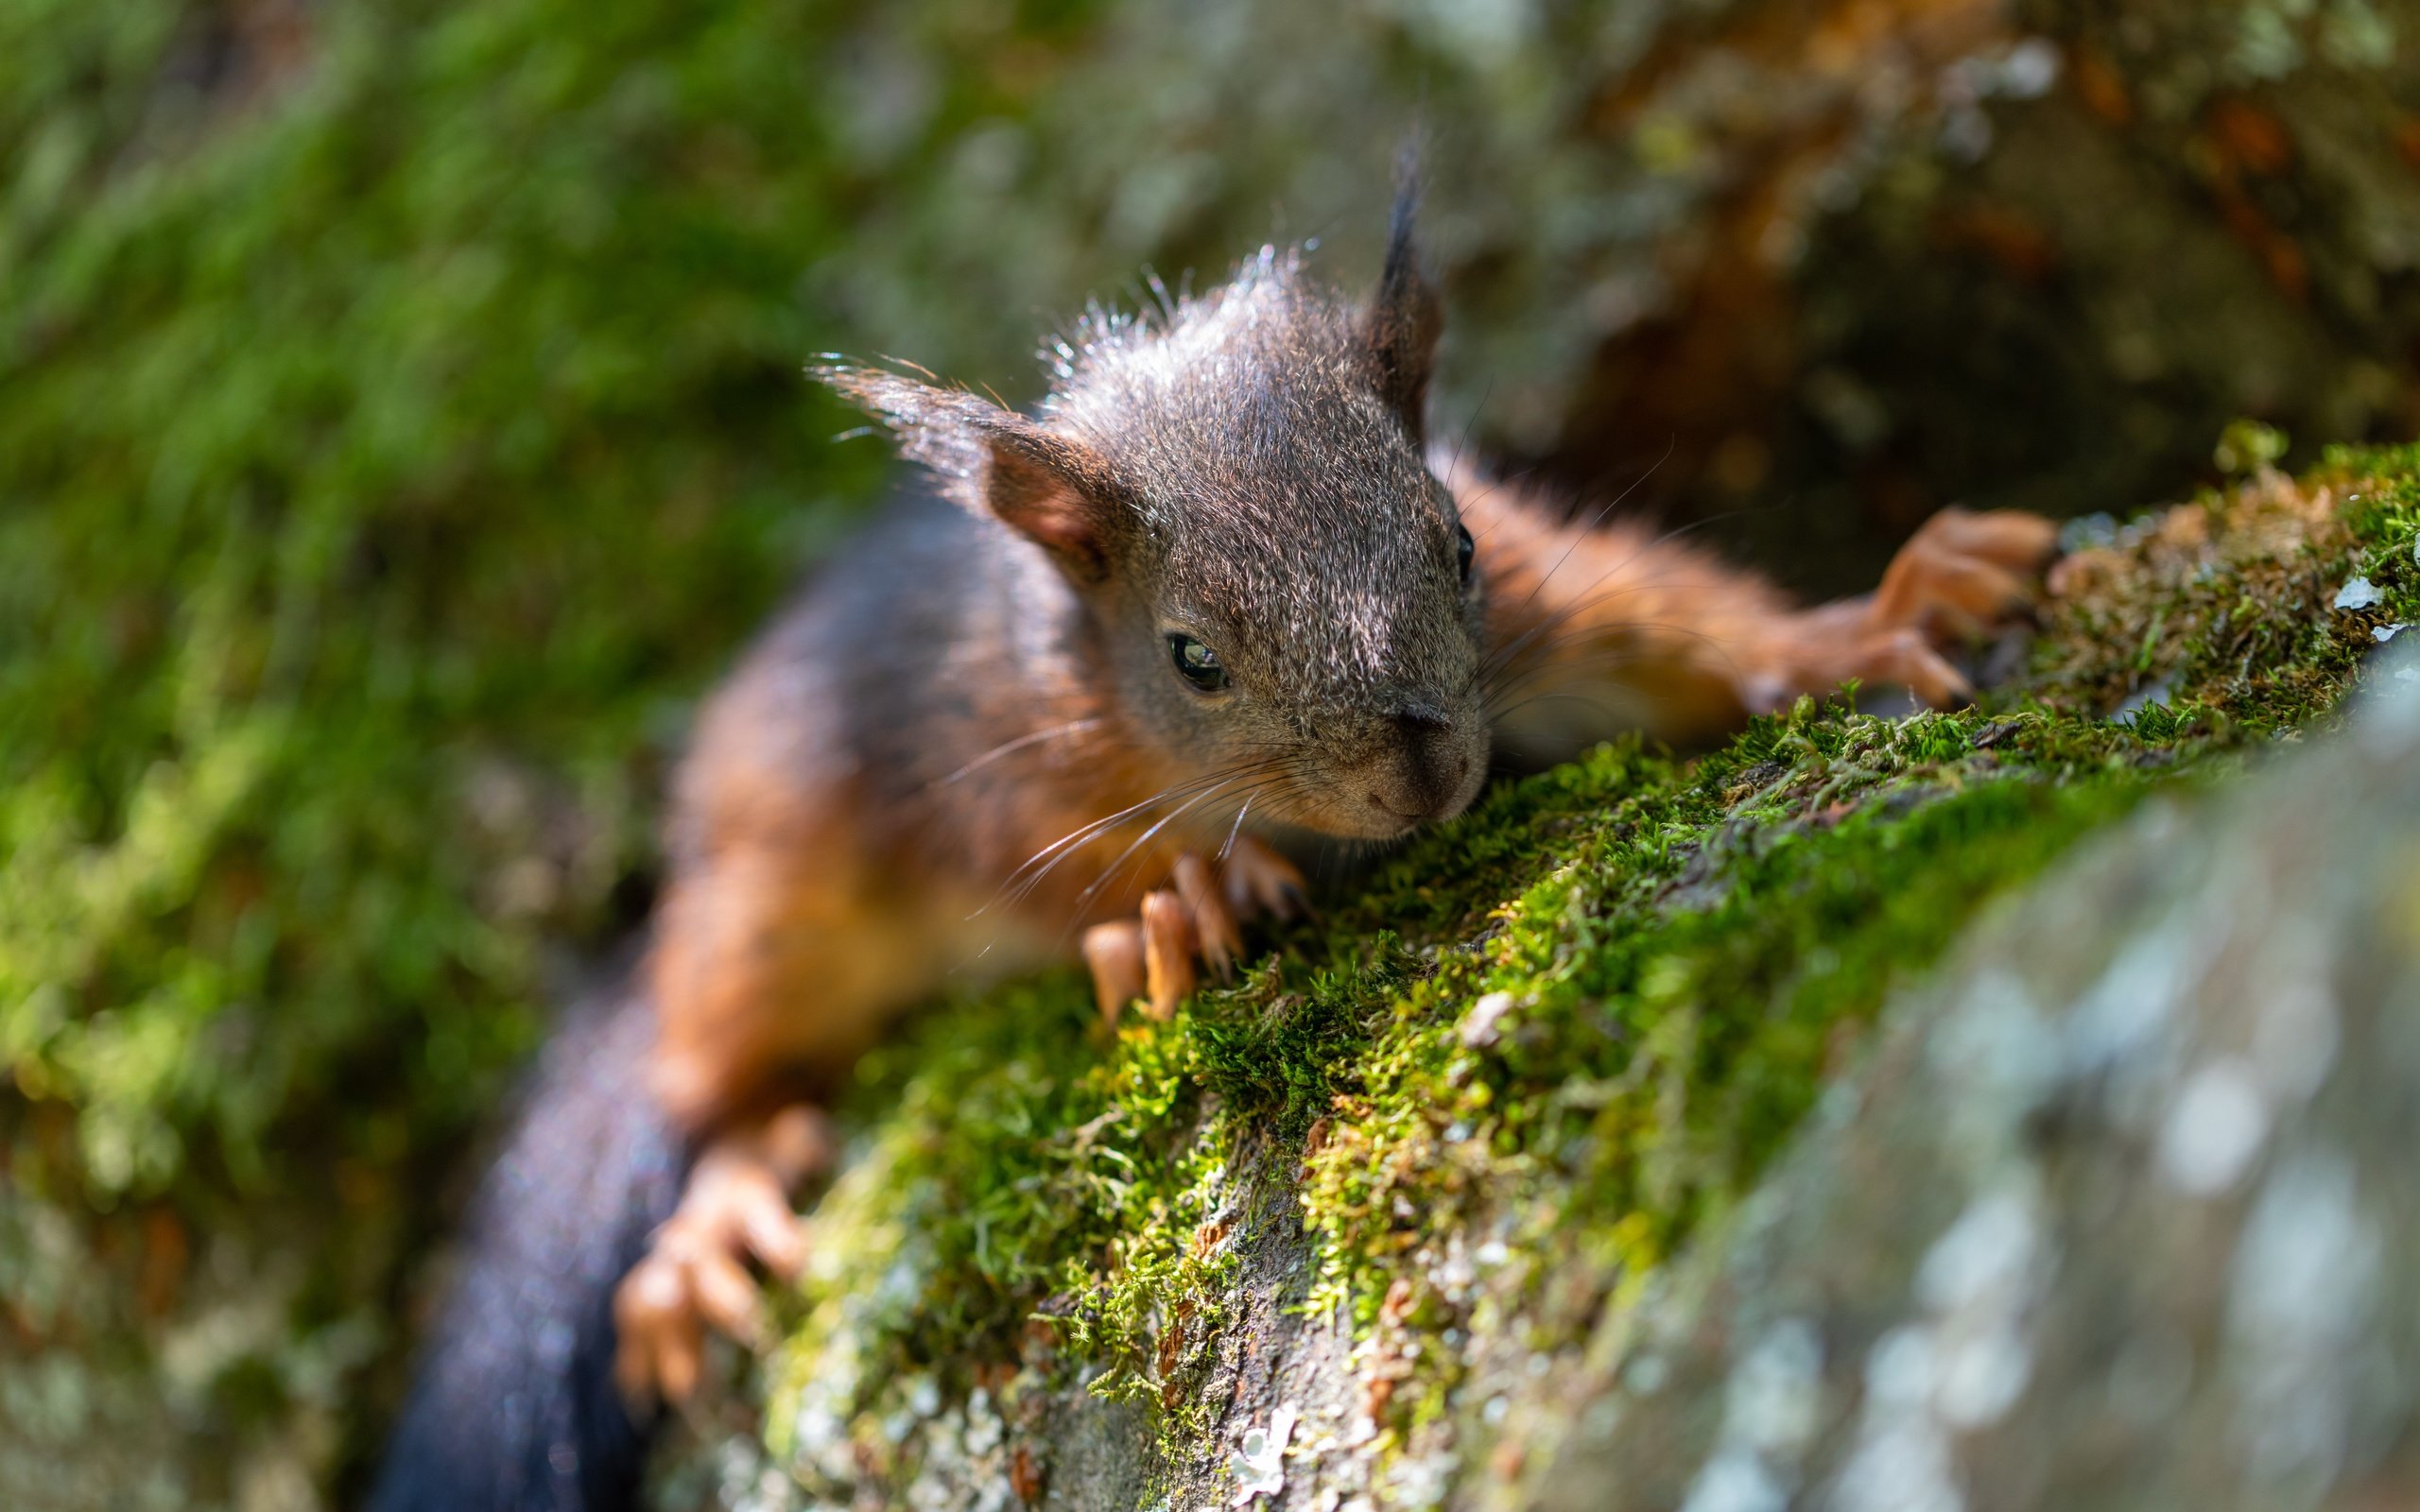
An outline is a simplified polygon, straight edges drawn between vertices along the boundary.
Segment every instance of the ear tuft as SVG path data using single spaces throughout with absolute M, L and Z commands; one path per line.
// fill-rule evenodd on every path
M 1421 271 L 1414 232 L 1419 198 L 1419 175 L 1416 145 L 1408 143 L 1398 160 L 1396 193 L 1391 218 L 1387 257 L 1376 296 L 1365 319 L 1365 334 L 1376 369 L 1381 397 L 1397 415 L 1416 447 L 1424 442 L 1426 400 L 1443 320 L 1438 299 Z
M 986 455 L 981 440 L 995 418 L 1013 419 L 1006 410 L 972 393 L 892 371 L 828 358 L 810 366 L 807 372 L 879 421 L 892 435 L 901 455 L 949 479 L 973 480 L 980 471 Z
M 964 507 L 994 518 L 1048 550 L 1069 575 L 1088 583 L 1105 577 L 1127 509 L 1127 496 L 1109 463 L 1093 448 L 973 393 L 890 371 L 839 362 L 822 362 L 809 371 L 874 416 L 892 433 L 903 455 L 942 477 L 947 493 Z

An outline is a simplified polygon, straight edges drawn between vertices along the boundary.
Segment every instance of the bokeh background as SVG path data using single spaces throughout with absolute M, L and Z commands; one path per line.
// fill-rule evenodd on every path
M 1093 298 L 1136 303 L 1147 269 L 1207 284 L 1263 240 L 1317 241 L 1316 265 L 1348 286 L 1374 276 L 1394 145 L 1416 127 L 1426 139 L 1428 249 L 1449 304 L 1440 430 L 1586 500 L 1620 490 L 1814 593 L 1855 589 L 1926 512 L 1951 501 L 2079 514 L 2152 505 L 2206 476 L 2224 422 L 2251 415 L 2316 445 L 2420 430 L 2420 7 L 2410 0 L 912 0 L 874 7 L 801 0 L 0 0 L 0 1489 L 9 1507 L 314 1507 L 358 1488 L 491 1115 L 566 978 L 631 937 L 652 888 L 655 796 L 693 700 L 788 582 L 883 494 L 888 462 L 801 373 L 814 352 L 893 353 L 1026 403 L 1041 392 L 1033 345 Z

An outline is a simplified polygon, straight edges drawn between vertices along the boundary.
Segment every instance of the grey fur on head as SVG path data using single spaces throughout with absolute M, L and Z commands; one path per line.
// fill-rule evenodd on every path
M 1435 297 L 1418 268 L 1409 185 L 1399 197 L 1376 299 L 1356 309 L 1311 283 L 1296 251 L 1264 248 L 1223 287 L 1137 316 L 1093 310 L 1050 349 L 1054 384 L 1032 416 L 1018 415 L 966 391 L 880 369 L 831 362 L 816 374 L 880 418 L 961 507 L 998 519 L 1050 552 L 1101 627 L 1128 708 L 1176 761 L 1282 761 L 1300 775 L 1291 804 L 1301 821 L 1333 833 L 1381 836 L 1460 809 L 1476 791 L 1485 767 L 1486 733 L 1477 696 L 1480 616 L 1478 585 L 1462 581 L 1456 505 L 1423 459 L 1421 413 L 1441 323 Z M 1208 697 L 1169 674 L 1165 641 L 1193 637 L 1213 649 L 1230 685 Z

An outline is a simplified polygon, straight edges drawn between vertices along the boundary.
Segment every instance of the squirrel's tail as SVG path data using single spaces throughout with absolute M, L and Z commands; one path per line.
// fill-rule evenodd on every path
M 632 1419 L 613 1380 L 613 1291 L 677 1201 L 687 1160 L 683 1143 L 649 1092 L 645 1068 L 655 1038 L 654 1015 L 645 997 L 624 985 L 608 997 L 573 1007 L 546 1046 L 497 1165 L 487 1174 L 474 1206 L 461 1269 L 439 1322 L 424 1346 L 417 1380 L 392 1437 L 370 1503 L 371 1512 L 614 1512 L 634 1504 L 651 1422 Z

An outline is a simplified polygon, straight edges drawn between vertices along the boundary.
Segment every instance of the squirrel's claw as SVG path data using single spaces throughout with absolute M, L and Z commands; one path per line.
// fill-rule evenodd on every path
M 1265 914 L 1288 919 L 1308 914 L 1306 887 L 1292 864 L 1248 837 L 1237 836 L 1222 858 L 1213 862 L 1191 852 L 1180 857 L 1172 869 L 1172 885 L 1146 896 L 1138 918 L 1097 925 L 1083 935 L 1080 948 L 1094 983 L 1097 1004 L 1105 1022 L 1114 1023 L 1128 1003 L 1143 997 L 1148 1014 L 1164 1022 L 1198 986 L 1197 959 L 1221 981 L 1231 980 L 1243 950 L 1240 921 Z
M 830 1163 L 832 1141 L 821 1112 L 800 1104 L 785 1109 L 761 1125 L 724 1136 L 709 1145 L 694 1165 L 676 1211 L 653 1235 L 648 1252 L 617 1286 L 614 1303 L 616 1336 L 614 1378 L 626 1400 L 637 1407 L 653 1400 L 683 1401 L 693 1392 L 702 1370 L 703 1329 L 708 1326 L 754 1348 L 765 1335 L 758 1289 L 744 1264 L 752 1259 L 783 1280 L 795 1277 L 805 1259 L 804 1232 L 788 1200 L 795 1187 Z
M 1233 979 L 1235 962 L 1242 949 L 1240 930 L 1220 890 L 1213 884 L 1209 868 L 1198 855 L 1188 853 L 1179 858 L 1174 868 L 1175 888 L 1188 914 L 1205 963 L 1223 983 Z
M 688 1289 L 683 1266 L 670 1256 L 652 1249 L 621 1280 L 613 1300 L 617 1348 L 613 1370 L 618 1389 L 635 1411 L 658 1400 L 680 1400 L 693 1390 L 699 1368 L 700 1334 L 688 1304 Z
M 1249 836 L 1237 836 L 1223 864 L 1226 895 L 1236 917 L 1246 919 L 1264 914 L 1285 920 L 1310 917 L 1307 886 L 1299 870 L 1286 858 Z
M 1098 1007 L 1104 1022 L 1114 1025 L 1127 1004 L 1144 993 L 1147 982 L 1143 928 L 1138 920 L 1128 919 L 1096 925 L 1083 935 L 1080 953 L 1092 975 Z
M 1923 634 L 1912 628 L 1901 628 L 1876 633 L 1861 643 L 1852 654 L 1857 676 L 1865 680 L 1904 685 L 1924 704 L 1936 708 L 1957 707 L 1972 699 L 1973 689 L 1970 681 L 1946 660 Z
M 764 1347 L 765 1326 L 755 1283 L 732 1250 L 698 1244 L 686 1259 L 689 1280 L 699 1314 L 709 1326 L 753 1349 Z
M 1942 652 L 1945 645 L 2019 620 L 2031 611 L 2033 583 L 2057 552 L 2057 525 L 2042 517 L 2010 509 L 1975 513 L 1949 507 L 1933 515 L 1897 553 L 1872 596 L 1824 606 L 1793 617 L 1779 675 L 1749 679 L 1743 690 L 1753 708 L 1778 708 L 1799 691 L 1819 691 L 1847 678 L 1907 686 L 1924 704 L 1949 708 L 1971 699 L 1973 687 Z
M 2031 608 L 2031 585 L 2057 554 L 2057 525 L 2045 518 L 2015 510 L 1974 512 L 1946 507 L 1929 518 L 1896 554 L 1868 606 L 1866 620 L 1870 631 L 1915 628 L 1933 640 L 1969 636 L 2025 615 Z
M 1176 890 L 1164 889 L 1149 894 L 1142 902 L 1142 930 L 1145 947 L 1150 1016 L 1163 1022 L 1172 1018 L 1183 1000 L 1191 995 L 1198 982 L 1194 960 L 1201 942 L 1188 909 Z
M 1917 539 L 1927 539 L 1955 554 L 1989 561 L 2023 576 L 2039 575 L 2059 554 L 2060 524 L 2045 517 L 2015 508 L 1972 511 L 1953 507 L 1938 510 L 1918 529 Z

